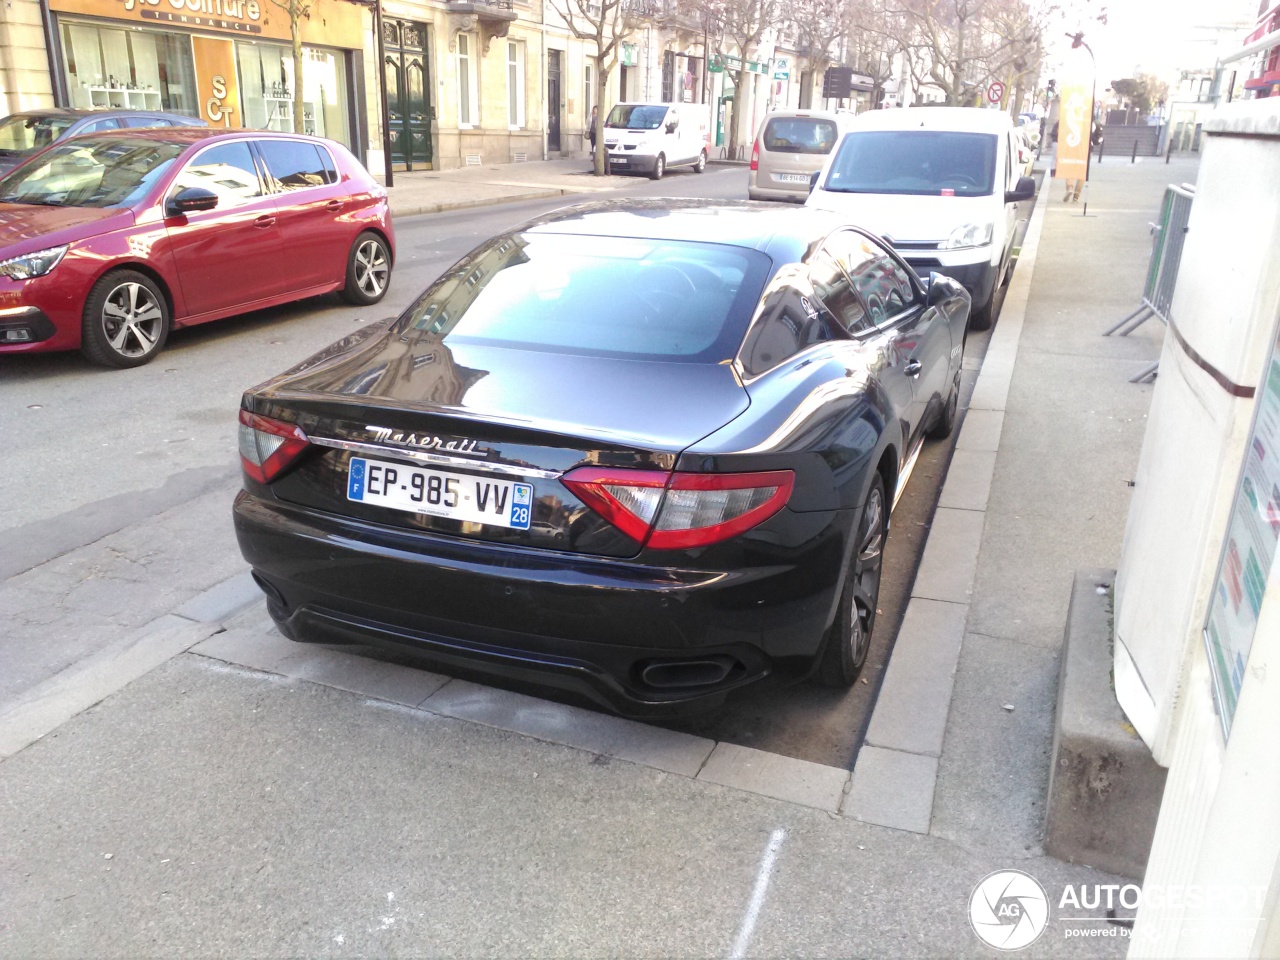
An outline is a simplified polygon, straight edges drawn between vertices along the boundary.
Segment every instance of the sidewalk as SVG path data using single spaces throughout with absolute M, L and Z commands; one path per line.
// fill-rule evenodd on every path
M 1147 222 L 1155 217 L 1165 182 L 1195 180 L 1194 162 L 1095 165 L 1087 219 L 1047 182 L 966 416 L 902 630 L 855 773 L 632 723 L 328 648 L 298 648 L 275 635 L 242 579 L 154 621 L 132 649 L 114 651 L 115 691 L 53 684 L 26 716 L 28 733 L 52 724 L 30 747 L 1 736 L 0 789 L 8 803 L 0 828 L 0 954 L 7 956 L 603 956 L 992 956 L 969 929 L 968 895 L 993 870 L 1021 868 L 1045 886 L 1053 917 L 1044 935 L 1020 956 L 1119 956 L 1128 945 L 1097 909 L 1072 912 L 1114 937 L 1073 938 L 1056 910 L 1065 885 L 1124 882 L 1044 855 L 1040 845 L 1060 644 L 1075 569 L 1115 566 L 1151 389 L 1126 380 L 1157 355 L 1162 329 L 1152 322 L 1125 340 L 1099 334 L 1137 305 L 1150 249 Z M 566 160 L 532 178 L 501 184 L 492 171 L 452 171 L 425 181 L 422 203 L 476 200 L 485 189 L 565 189 Z
M 393 185 L 388 192 L 393 214 L 398 217 L 585 193 L 605 193 L 635 185 L 638 178 L 609 175 L 597 178 L 591 171 L 591 161 L 587 159 L 567 159 L 464 167 L 446 171 L 393 172 Z M 386 182 L 379 171 L 373 171 L 378 182 Z

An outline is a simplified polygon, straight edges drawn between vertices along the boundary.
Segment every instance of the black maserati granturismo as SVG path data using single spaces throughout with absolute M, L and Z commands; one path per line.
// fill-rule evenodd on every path
M 245 480 L 233 509 L 238 541 L 282 633 L 296 641 L 380 643 L 416 651 L 436 666 L 572 689 L 619 713 L 642 716 L 713 708 L 729 691 L 770 678 L 813 678 L 833 686 L 853 683 L 871 644 L 890 512 L 924 438 L 948 436 L 955 423 L 970 295 L 938 274 L 923 284 L 886 243 L 828 213 L 737 202 L 631 199 L 572 207 L 541 217 L 479 246 L 446 272 L 400 317 L 367 327 L 243 395 L 239 442 Z

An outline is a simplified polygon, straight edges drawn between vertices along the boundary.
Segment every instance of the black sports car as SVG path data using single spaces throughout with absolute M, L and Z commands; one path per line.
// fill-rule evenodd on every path
M 415 649 L 437 663 L 573 689 L 623 714 L 648 715 L 716 705 L 729 691 L 773 675 L 851 685 L 866 656 L 874 624 L 888 514 L 924 436 L 947 436 L 955 422 L 969 295 L 950 279 L 934 275 L 926 289 L 897 255 L 874 237 L 819 211 L 730 202 L 642 200 L 598 203 L 558 211 L 484 243 L 444 274 L 400 318 L 364 329 L 244 395 L 239 421 L 245 484 L 233 507 L 238 540 L 282 632 L 295 640 L 377 642 Z

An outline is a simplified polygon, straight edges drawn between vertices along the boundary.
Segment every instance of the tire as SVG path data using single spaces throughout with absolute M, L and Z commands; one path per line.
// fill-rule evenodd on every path
M 137 271 L 124 269 L 110 272 L 98 280 L 87 298 L 82 317 L 81 351 L 92 363 L 111 368 L 132 368 L 148 363 L 163 347 L 171 330 L 171 315 L 165 295 L 156 282 L 146 275 Z
M 836 617 L 824 640 L 815 678 L 823 686 L 848 689 L 855 682 L 866 660 L 874 628 L 883 563 L 883 550 L 888 531 L 888 503 L 881 477 L 876 474 L 855 529 L 854 545 Z
M 695 173 L 699 174 L 704 173 L 707 165 L 707 154 L 705 150 L 701 151 L 698 159 L 693 168 Z
M 968 325 L 968 329 L 976 331 L 985 331 L 992 326 L 995 290 L 981 307 L 971 310 Z
M 378 302 L 384 297 L 390 281 L 392 264 L 390 252 L 386 242 L 376 233 L 366 231 L 357 236 L 349 254 L 345 285 L 340 295 L 349 303 L 358 306 L 370 305 Z
M 651 179 L 655 180 L 660 180 L 664 175 L 666 166 L 665 155 L 660 153 L 655 160 L 654 167 L 650 175 Z
M 943 409 L 934 423 L 925 434 L 930 439 L 939 440 L 947 438 L 952 434 L 957 420 L 960 389 L 960 375 L 958 371 Z

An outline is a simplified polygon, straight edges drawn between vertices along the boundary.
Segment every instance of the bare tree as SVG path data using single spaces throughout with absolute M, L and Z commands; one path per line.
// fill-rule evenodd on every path
M 873 106 L 878 105 L 881 93 L 892 74 L 894 59 L 906 51 L 909 32 L 902 18 L 887 0 L 852 0 L 848 9 L 848 59 L 863 73 L 871 77 L 873 85 L 871 101 Z
M 792 6 L 784 24 L 794 42 L 794 47 L 805 66 L 798 75 L 815 77 L 820 74 L 839 57 L 839 47 L 848 34 L 851 22 L 850 9 L 855 0 L 801 0 Z M 802 105 L 809 105 L 807 99 L 802 101 Z M 805 93 L 806 97 L 811 93 L 811 89 Z
M 744 126 L 743 121 L 747 98 L 747 83 L 752 74 L 748 66 L 750 57 L 768 30 L 783 23 L 783 0 L 714 0 L 717 15 L 724 28 L 726 38 L 732 40 L 736 48 L 740 62 L 735 82 L 734 106 L 731 118 L 728 142 L 731 148 L 737 148 Z
M 605 98 L 609 78 L 619 62 L 622 42 L 633 33 L 640 19 L 652 13 L 648 0 L 551 0 L 551 6 L 577 39 L 595 42 L 597 53 L 596 103 L 598 108 L 594 126 L 596 148 L 594 160 L 594 172 L 598 177 L 607 174 L 607 149 L 604 144 Z
M 303 82 L 303 54 L 301 32 L 302 20 L 311 18 L 311 0 L 269 0 L 273 5 L 285 13 L 289 19 L 291 37 L 293 73 L 292 110 L 292 130 L 296 133 L 305 133 Z

